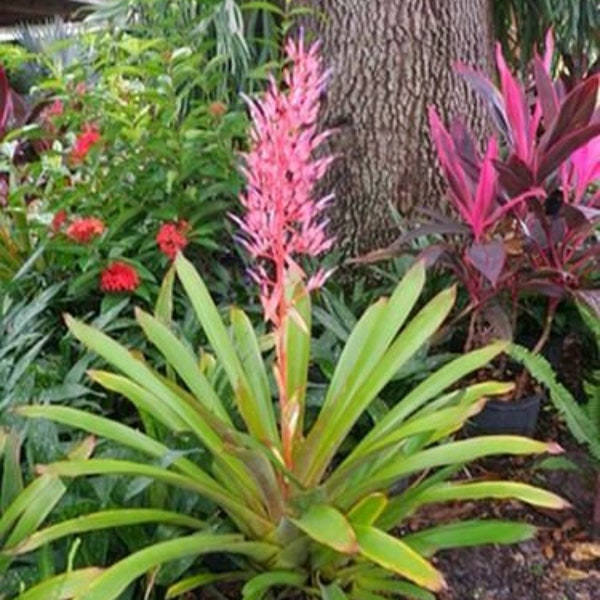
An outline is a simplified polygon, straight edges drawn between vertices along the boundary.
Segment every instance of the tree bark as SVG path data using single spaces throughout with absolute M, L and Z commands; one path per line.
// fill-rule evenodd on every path
M 324 108 L 324 126 L 338 130 L 330 145 L 339 158 L 330 172 L 329 184 L 336 193 L 330 216 L 332 230 L 343 253 L 352 256 L 386 245 L 398 236 L 399 228 L 394 211 L 407 218 L 413 216 L 417 207 L 444 207 L 443 189 L 428 131 L 427 108 L 433 104 L 445 119 L 461 115 L 477 134 L 487 128 L 487 116 L 484 109 L 451 67 L 458 60 L 485 69 L 489 67 L 492 45 L 491 0 L 301 0 L 317 12 L 310 25 L 322 41 L 325 62 L 333 70 Z

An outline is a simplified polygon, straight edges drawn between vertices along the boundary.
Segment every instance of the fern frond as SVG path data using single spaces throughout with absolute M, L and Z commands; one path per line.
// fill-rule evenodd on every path
M 539 354 L 535 354 L 523 347 L 516 344 L 510 344 L 508 351 L 509 355 L 522 364 L 536 380 L 547 388 L 550 399 L 559 412 L 564 418 L 571 432 L 578 442 L 587 445 L 591 454 L 600 461 L 600 428 L 590 417 L 587 412 L 576 401 L 568 390 L 556 379 L 556 375 L 549 362 Z

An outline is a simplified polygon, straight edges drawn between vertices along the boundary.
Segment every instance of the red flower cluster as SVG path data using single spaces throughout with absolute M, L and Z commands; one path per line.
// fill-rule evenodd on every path
M 120 261 L 114 261 L 102 271 L 100 278 L 100 287 L 103 292 L 111 293 L 126 292 L 134 291 L 139 285 L 140 281 L 139 276 L 135 268 L 128 264 Z
M 189 222 L 181 219 L 176 222 L 164 223 L 160 228 L 156 238 L 160 251 L 164 253 L 170 260 L 174 260 L 178 252 L 183 250 L 187 246 L 188 242 L 186 235 L 190 228 Z
M 105 230 L 105 225 L 100 219 L 93 217 L 83 217 L 75 220 L 69 225 L 66 231 L 66 235 L 71 239 L 79 243 L 84 244 L 90 242 L 93 238 L 101 235 Z M 66 217 L 66 213 L 63 217 L 59 211 L 53 221 L 53 228 L 55 224 L 54 220 L 58 221 L 58 228 L 63 222 Z
M 71 157 L 75 162 L 79 162 L 83 161 L 91 149 L 100 139 L 100 133 L 98 127 L 93 124 L 85 124 L 82 132 L 77 138 L 71 153 Z

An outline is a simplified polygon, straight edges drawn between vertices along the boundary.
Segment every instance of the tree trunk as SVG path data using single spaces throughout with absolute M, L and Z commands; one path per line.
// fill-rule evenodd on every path
M 487 116 L 483 107 L 453 71 L 452 65 L 457 60 L 488 69 L 492 46 L 491 0 L 298 0 L 313 7 L 318 15 L 311 23 L 322 40 L 325 62 L 333 70 L 324 110 L 324 125 L 338 130 L 332 142 L 333 151 L 341 156 L 332 168 L 329 183 L 337 196 L 330 212 L 332 229 L 344 254 L 352 256 L 386 245 L 398 236 L 399 230 L 394 211 L 405 217 L 411 217 L 417 207 L 443 207 L 445 203 L 442 186 L 428 132 L 427 107 L 433 103 L 444 118 L 461 115 L 478 135 L 486 129 Z

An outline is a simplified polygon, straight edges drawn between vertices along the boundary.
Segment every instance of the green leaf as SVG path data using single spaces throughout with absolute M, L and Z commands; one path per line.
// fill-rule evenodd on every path
M 306 582 L 306 576 L 300 573 L 288 571 L 270 571 L 270 572 L 259 574 L 248 581 L 244 586 L 242 590 L 242 598 L 245 600 L 261 600 L 269 589 L 276 586 L 300 587 Z
M 388 498 L 385 494 L 379 493 L 375 493 L 361 499 L 348 513 L 348 518 L 353 525 L 373 525 L 388 505 Z
M 419 554 L 405 543 L 373 527 L 357 525 L 355 529 L 360 549 L 360 554 L 377 564 L 415 583 L 432 591 L 440 591 L 445 588 L 445 581 L 441 574 L 427 561 Z
M 361 363 L 357 371 L 364 372 L 359 386 L 353 385 L 352 377 L 329 415 L 322 412 L 307 439 L 307 449 L 299 460 L 299 465 L 305 465 L 305 482 L 310 485 L 319 481 L 333 456 L 357 420 L 397 371 L 422 347 L 438 328 L 446 317 L 454 302 L 455 290 L 453 288 L 440 293 L 424 307 L 387 348 L 392 338 L 388 332 L 396 333 L 396 315 L 388 310 L 384 311 L 377 325 L 374 347 L 367 341 L 364 351 L 368 352 L 370 368 Z M 403 325 L 405 318 L 404 311 L 400 311 L 400 320 Z M 382 424 L 388 420 L 389 415 L 383 419 Z M 371 350 L 376 359 L 372 361 Z M 382 343 L 386 343 L 386 348 L 381 348 Z
M 18 543 L 37 529 L 63 496 L 66 491 L 64 484 L 58 479 L 47 474 L 35 480 L 21 492 L 5 512 L 0 523 L 0 534 L 5 533 L 12 525 L 12 529 L 5 542 L 5 547 L 10 548 Z
M 20 460 L 21 436 L 16 430 L 10 430 L 8 433 L 4 432 L 3 443 L 3 455 L 4 453 L 2 483 L 0 491 L 0 510 L 5 511 L 12 502 L 22 491 L 24 486 Z M 0 527 L 0 536 L 2 531 Z
M 305 403 L 307 385 L 311 338 L 311 308 L 310 295 L 300 280 L 298 283 L 290 283 L 286 292 L 292 296 L 289 300 L 293 302 L 292 308 L 285 321 L 283 327 L 284 345 L 286 357 L 286 392 L 288 401 L 292 407 L 293 415 L 291 419 L 296 440 L 303 436 Z
M 600 461 L 600 423 L 595 423 L 573 397 L 571 393 L 559 382 L 549 362 L 541 355 L 535 354 L 523 347 L 512 343 L 509 348 L 509 353 L 511 357 L 521 362 L 534 378 L 548 388 L 550 398 L 557 409 L 565 419 L 572 434 L 579 442 L 588 445 L 591 454 Z
M 478 520 L 471 520 L 457 523 L 453 523 L 436 527 L 403 537 L 403 541 L 419 553 L 429 556 L 442 549 L 475 546 L 485 544 L 511 544 L 527 540 L 534 536 L 537 529 L 532 525 L 520 523 L 513 523 L 491 520 L 482 521 Z
M 535 464 L 535 470 L 560 470 L 578 472 L 582 472 L 581 467 L 571 460 L 563 456 L 557 456 L 545 458 Z
M 556 444 L 541 442 L 518 436 L 485 436 L 443 444 L 438 446 L 421 451 L 409 456 L 399 456 L 393 461 L 377 471 L 362 483 L 355 486 L 339 501 L 342 506 L 346 506 L 366 494 L 387 488 L 402 478 L 412 473 L 452 464 L 465 464 L 482 457 L 496 454 L 517 455 L 523 455 L 548 452 L 555 453 L 560 449 Z
M 93 434 L 116 442 L 153 457 L 163 459 L 173 452 L 167 447 L 139 431 L 107 418 L 92 414 L 82 410 L 68 407 L 45 405 L 31 405 L 20 407 L 16 410 L 17 413 L 30 418 L 44 418 L 76 428 L 82 429 Z M 184 457 L 175 456 L 171 464 L 183 473 L 210 486 L 219 485 L 198 466 Z
M 227 573 L 203 573 L 189 577 L 174 584 L 168 588 L 165 596 L 165 600 L 170 600 L 198 588 L 215 583 L 222 582 L 235 581 L 249 577 L 252 573 L 241 571 L 235 571 Z
M 470 373 L 476 371 L 489 363 L 495 357 L 506 349 L 506 343 L 495 343 L 484 348 L 471 352 L 456 359 L 445 365 L 422 382 L 398 403 L 357 446 L 352 453 L 357 454 L 376 443 L 383 435 L 387 434 L 400 425 L 406 417 L 424 405 L 446 389 L 460 380 Z
M 90 582 L 99 577 L 103 570 L 102 568 L 90 567 L 65 573 L 51 578 L 30 589 L 18 596 L 18 600 L 71 600 L 82 589 L 88 586 Z
M 76 477 L 94 475 L 126 475 L 150 478 L 179 488 L 193 491 L 215 502 L 228 512 L 240 529 L 260 538 L 268 534 L 273 528 L 272 524 L 258 515 L 226 492 L 215 482 L 206 475 L 202 478 L 182 475 L 157 466 L 142 464 L 130 461 L 106 459 L 93 459 L 82 461 L 67 461 L 38 466 L 39 472 L 62 477 Z
M 66 320 L 71 332 L 89 348 L 101 356 L 108 362 L 124 373 L 139 385 L 145 388 L 162 400 L 161 405 L 165 405 L 182 420 L 209 449 L 216 457 L 223 452 L 222 442 L 217 434 L 193 408 L 182 402 L 180 397 L 169 388 L 154 371 L 143 362 L 132 355 L 128 350 L 105 334 L 72 318 L 67 315 Z M 161 407 L 155 407 L 155 411 Z
M 558 495 L 524 483 L 499 481 L 472 482 L 465 482 L 448 483 L 428 488 L 419 495 L 419 504 L 443 502 L 458 500 L 472 500 L 486 498 L 508 499 L 514 498 L 535 506 L 540 506 L 556 510 L 570 507 L 569 503 Z
M 358 587 L 368 591 L 382 592 L 388 594 L 400 595 L 401 597 L 412 598 L 418 600 L 435 600 L 435 596 L 428 591 L 407 582 L 389 578 L 382 578 L 363 576 L 356 578 L 356 583 Z
M 196 358 L 184 344 L 170 331 L 168 327 L 144 311 L 136 309 L 136 319 L 149 340 L 153 343 L 190 389 L 197 400 L 226 423 L 232 423 L 221 401 L 199 367 Z
M 251 434 L 258 439 L 267 440 L 273 445 L 277 445 L 278 434 L 268 411 L 265 415 L 265 407 L 255 401 L 241 363 L 219 313 L 204 283 L 190 262 L 179 253 L 175 261 L 175 265 L 178 276 L 190 299 L 198 319 L 204 330 L 215 353 L 226 372 L 232 387 L 235 392 L 238 409 Z
M 417 263 L 406 275 L 399 284 L 389 300 L 381 299 L 365 312 L 351 333 L 338 362 L 323 406 L 323 414 L 327 415 L 339 401 L 339 397 L 362 384 L 379 360 L 406 320 L 421 293 L 425 279 L 423 264 Z
M 147 413 L 174 433 L 189 432 L 190 428 L 183 417 L 178 415 L 176 411 L 172 409 L 169 403 L 162 402 L 160 397 L 152 393 L 128 378 L 111 372 L 94 370 L 90 370 L 87 375 L 106 389 L 118 393 L 131 401 L 141 414 Z
M 298 519 L 291 519 L 293 523 L 303 531 L 310 537 L 320 543 L 333 549 L 346 554 L 352 554 L 357 552 L 358 548 L 355 534 L 353 529 L 346 517 L 336 509 L 327 505 L 313 505 Z
M 216 535 L 203 533 L 158 543 L 130 555 L 107 569 L 76 594 L 75 600 L 115 600 L 134 580 L 160 565 L 175 560 L 189 556 L 198 556 L 209 553 L 220 552 L 247 555 L 260 562 L 268 560 L 275 552 L 275 548 L 267 544 L 255 542 L 244 542 L 243 537 L 235 534 L 227 535 Z
M 269 419 L 269 430 L 277 431 L 277 427 L 267 372 L 261 352 L 260 345 L 253 327 L 248 317 L 243 311 L 233 308 L 231 314 L 232 329 L 238 353 L 248 380 L 252 395 L 255 401 L 260 407 L 258 411 Z M 277 447 L 281 447 L 277 436 Z
M 160 320 L 163 324 L 167 325 L 171 324 L 173 311 L 173 285 L 175 277 L 175 271 L 173 266 L 171 266 L 163 279 L 155 307 L 154 312 L 155 317 Z
M 380 595 L 370 591 L 364 590 L 358 587 L 353 591 L 352 600 L 386 600 L 386 597 Z
M 114 509 L 85 515 L 50 526 L 31 535 L 16 546 L 8 550 L 13 554 L 24 554 L 63 537 L 86 532 L 151 522 L 168 524 L 195 529 L 202 529 L 207 526 L 203 521 L 184 515 L 169 511 L 150 509 Z
M 348 596 L 344 593 L 340 586 L 334 583 L 328 585 L 324 585 L 319 582 L 319 586 L 321 593 L 322 600 L 348 600 Z

